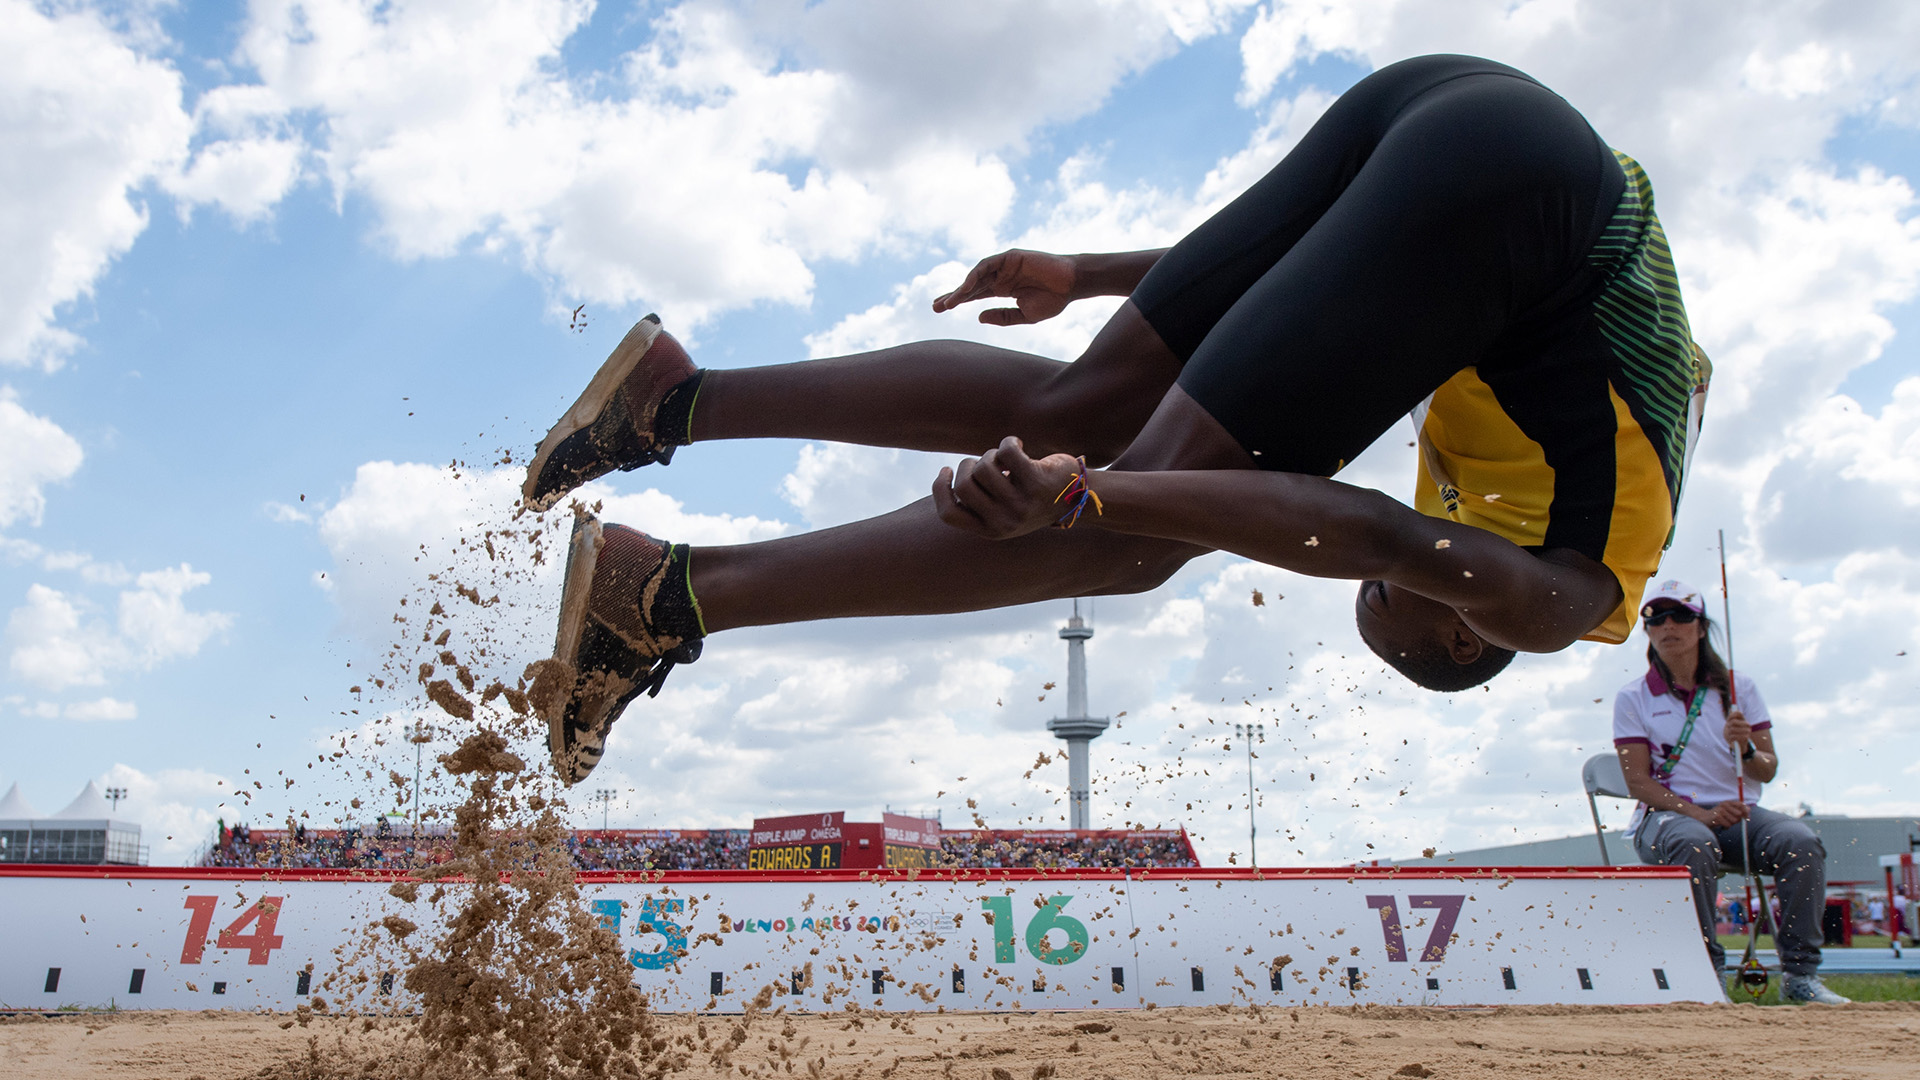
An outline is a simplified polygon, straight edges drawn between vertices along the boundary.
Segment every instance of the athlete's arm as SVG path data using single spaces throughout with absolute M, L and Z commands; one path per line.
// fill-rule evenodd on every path
M 1602 564 L 1569 552 L 1535 553 L 1482 529 L 1421 514 L 1382 493 L 1315 476 L 1250 470 L 1141 472 L 1109 470 L 1091 475 L 1103 511 L 1082 515 L 1080 526 L 1178 540 L 1228 552 L 1311 576 L 1389 582 L 1455 608 L 1474 632 L 1495 645 L 1523 651 L 1549 652 L 1564 648 L 1602 622 L 1621 602 L 1619 584 Z M 937 508 L 947 523 L 994 539 L 1016 536 L 1053 524 L 1062 511 L 1052 501 L 1079 467 L 1075 458 L 1058 454 L 1034 462 L 1015 438 L 980 459 L 963 462 L 958 472 L 943 470 L 933 492 Z
M 1103 295 L 1129 295 L 1166 249 L 1120 253 L 1064 255 L 1015 249 L 980 260 L 956 289 L 933 300 L 933 311 L 942 313 L 972 301 L 993 297 L 1014 298 L 1017 307 L 984 309 L 978 317 L 981 323 L 1006 326 L 1039 322 L 1057 315 L 1072 301 Z

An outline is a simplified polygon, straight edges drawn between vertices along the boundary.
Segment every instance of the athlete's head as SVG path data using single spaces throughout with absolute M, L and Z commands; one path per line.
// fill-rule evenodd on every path
M 1514 651 L 1490 644 L 1469 628 L 1452 607 L 1379 580 L 1362 581 L 1356 600 L 1356 621 L 1361 637 L 1379 658 L 1422 687 L 1439 692 L 1456 692 L 1481 684 L 1503 670 L 1514 657 Z

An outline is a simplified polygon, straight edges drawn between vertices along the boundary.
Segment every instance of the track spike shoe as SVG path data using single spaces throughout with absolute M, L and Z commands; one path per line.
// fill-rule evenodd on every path
M 661 406 L 671 392 L 699 374 L 686 351 L 662 326 L 657 314 L 648 314 L 633 326 L 590 381 L 587 388 L 540 442 L 523 483 L 522 502 L 530 511 L 546 511 L 577 486 L 615 470 L 630 470 L 652 463 L 668 464 L 676 447 L 687 442 L 685 426 L 690 407 L 679 411 L 680 432 L 661 432 L 657 425 Z
M 569 545 L 554 658 L 535 665 L 535 686 L 529 695 L 549 729 L 549 748 L 556 771 L 569 787 L 586 778 L 603 757 L 609 730 L 630 702 L 643 692 L 654 697 L 673 667 L 698 659 L 702 644 L 698 611 L 687 583 L 689 550 L 686 545 L 671 545 L 624 526 L 603 523 L 578 509 Z

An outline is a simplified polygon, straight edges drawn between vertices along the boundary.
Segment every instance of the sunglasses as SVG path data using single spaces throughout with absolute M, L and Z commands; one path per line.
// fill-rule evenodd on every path
M 1689 608 L 1675 607 L 1643 612 L 1644 627 L 1656 627 L 1670 620 L 1680 625 L 1692 624 L 1701 617 Z

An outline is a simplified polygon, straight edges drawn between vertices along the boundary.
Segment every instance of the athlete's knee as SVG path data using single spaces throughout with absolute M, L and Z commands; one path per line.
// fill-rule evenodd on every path
M 1182 364 L 1130 302 L 1119 309 L 1075 362 L 1063 366 L 1027 397 L 1024 428 L 1041 434 L 1047 451 L 1085 455 L 1090 464 L 1108 465 L 1129 447 L 1145 427 L 1178 375 Z
M 1100 468 L 1112 462 L 1130 445 L 1152 413 L 1165 387 L 1157 389 L 1139 379 L 1128 379 L 1117 373 L 1077 374 L 1070 369 L 1049 380 L 1025 405 L 1026 417 L 1021 429 L 1034 433 L 1024 436 L 1033 454 L 1061 452 L 1085 456 L 1090 464 Z

